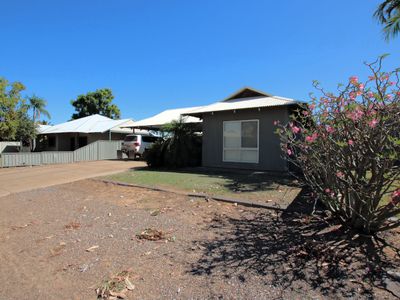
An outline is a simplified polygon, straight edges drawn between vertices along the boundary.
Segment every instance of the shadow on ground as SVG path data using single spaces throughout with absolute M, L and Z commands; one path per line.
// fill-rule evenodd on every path
M 308 196 L 308 192 L 302 192 L 283 214 L 279 215 L 266 211 L 250 212 L 246 211 L 238 218 L 234 218 L 223 215 L 216 215 L 205 230 L 213 231 L 216 235 L 215 239 L 195 241 L 194 244 L 199 245 L 203 252 L 201 258 L 191 266 L 189 273 L 196 275 L 206 275 L 221 276 L 225 278 L 235 277 L 241 281 L 245 281 L 251 276 L 255 274 L 265 279 L 265 283 L 286 289 L 301 290 L 315 290 L 325 295 L 332 295 L 350 297 L 357 295 L 371 296 L 376 288 L 385 289 L 385 270 L 399 267 L 399 251 L 388 246 L 382 240 L 359 235 L 335 224 L 333 220 L 318 206 L 315 215 L 310 214 L 313 209 L 313 203 Z

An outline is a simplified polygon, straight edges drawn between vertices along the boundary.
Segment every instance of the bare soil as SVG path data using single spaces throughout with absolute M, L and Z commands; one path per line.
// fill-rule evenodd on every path
M 310 217 L 308 204 L 302 199 L 290 206 L 286 212 L 281 213 L 192 198 L 174 194 L 129 187 L 123 187 L 92 180 L 77 182 L 0 197 L 0 299 L 96 299 L 96 289 L 104 282 L 122 272 L 129 272 L 134 289 L 125 293 L 128 299 L 304 299 L 370 298 L 394 299 L 399 283 L 384 276 L 386 270 L 399 270 L 398 232 L 393 231 L 381 236 L 386 242 L 356 235 L 341 227 L 323 213 Z M 389 283 L 391 291 L 386 291 Z

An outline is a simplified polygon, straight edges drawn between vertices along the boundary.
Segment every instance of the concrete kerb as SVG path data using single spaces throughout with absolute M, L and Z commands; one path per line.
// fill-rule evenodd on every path
M 275 206 L 268 205 L 248 200 L 240 199 L 234 199 L 225 197 L 215 196 L 211 196 L 206 194 L 194 193 L 189 193 L 182 191 L 178 191 L 170 189 L 138 184 L 126 183 L 117 181 L 102 179 L 93 179 L 91 180 L 99 181 L 105 183 L 117 185 L 127 187 L 132 187 L 146 189 L 156 191 L 172 193 L 185 196 L 192 197 L 207 199 L 211 199 L 217 201 L 235 204 L 250 207 L 262 208 L 267 209 L 278 211 L 284 211 L 285 209 Z

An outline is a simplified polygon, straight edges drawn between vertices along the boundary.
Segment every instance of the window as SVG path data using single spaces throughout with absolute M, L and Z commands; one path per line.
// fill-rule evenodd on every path
M 85 135 L 84 137 L 79 137 L 78 140 L 78 148 L 86 146 L 88 143 L 88 139 Z
M 258 135 L 259 127 L 258 120 L 244 120 L 242 121 L 227 121 L 223 122 L 223 161 L 228 162 L 258 163 L 259 157 L 259 133 Z
M 125 142 L 129 142 L 133 141 L 133 142 L 137 141 L 137 136 L 135 135 L 127 135 L 124 140 Z
M 51 147 L 52 148 L 56 146 L 56 140 L 55 136 L 52 136 L 48 137 L 48 147 Z
M 142 141 L 148 143 L 153 143 L 157 141 L 158 139 L 159 141 L 159 137 L 146 136 L 142 136 Z

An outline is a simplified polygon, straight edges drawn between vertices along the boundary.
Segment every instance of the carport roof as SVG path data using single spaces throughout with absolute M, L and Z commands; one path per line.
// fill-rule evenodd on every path
M 157 129 L 163 126 L 163 125 L 171 123 L 173 121 L 177 121 L 182 116 L 185 123 L 198 123 L 202 122 L 198 117 L 183 116 L 183 115 L 188 113 L 194 110 L 201 108 L 202 107 L 189 107 L 185 108 L 173 109 L 166 110 L 158 114 L 148 118 L 139 121 L 133 122 L 129 125 L 123 125 L 122 127 L 138 128 L 153 129 Z
M 38 129 L 38 134 L 44 134 L 67 133 L 103 133 L 108 131 L 120 133 L 131 133 L 131 130 L 127 128 L 122 128 L 122 125 L 130 125 L 133 121 L 130 119 L 114 120 L 104 116 L 97 114 L 89 116 L 52 126 L 40 126 Z

